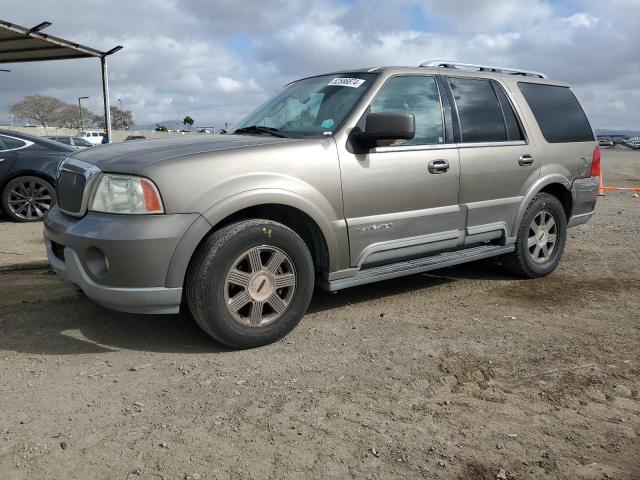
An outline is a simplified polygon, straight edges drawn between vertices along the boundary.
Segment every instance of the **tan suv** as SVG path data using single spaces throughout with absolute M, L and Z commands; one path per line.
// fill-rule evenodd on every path
M 596 203 L 600 156 L 591 126 L 569 86 L 531 71 L 431 61 L 418 67 L 390 67 L 355 70 L 310 77 L 289 84 L 227 134 L 124 142 L 76 153 L 59 165 L 58 204 L 44 220 L 48 259 L 58 274 L 77 285 L 97 303 L 119 310 L 144 313 L 176 313 L 185 305 L 205 331 L 225 344 L 243 347 L 262 345 L 287 335 L 304 316 L 316 284 L 331 291 L 495 256 L 510 270 L 525 277 L 545 276 L 555 269 L 564 250 L 567 228 L 590 220 Z

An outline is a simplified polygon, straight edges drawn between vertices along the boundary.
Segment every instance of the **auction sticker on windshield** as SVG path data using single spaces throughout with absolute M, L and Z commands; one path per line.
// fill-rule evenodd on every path
M 342 86 L 354 88 L 357 88 L 362 85 L 366 81 L 364 79 L 352 78 L 335 78 L 327 84 L 330 86 Z

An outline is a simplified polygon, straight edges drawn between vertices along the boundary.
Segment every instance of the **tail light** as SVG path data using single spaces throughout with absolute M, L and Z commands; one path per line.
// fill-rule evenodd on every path
M 595 146 L 593 152 L 591 168 L 590 175 L 592 177 L 596 177 L 600 176 L 601 172 L 600 150 L 598 146 Z

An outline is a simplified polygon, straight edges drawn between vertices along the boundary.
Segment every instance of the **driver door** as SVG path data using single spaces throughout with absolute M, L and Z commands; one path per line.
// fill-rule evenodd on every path
M 381 112 L 409 112 L 415 116 L 416 135 L 413 139 L 397 144 L 376 147 L 363 154 L 351 153 L 348 146 L 340 149 L 340 162 L 342 178 L 344 211 L 348 229 L 352 267 L 366 267 L 426 256 L 432 252 L 455 247 L 460 240 L 464 226 L 464 220 L 458 202 L 460 167 L 458 150 L 453 142 L 449 143 L 445 132 L 443 108 L 436 77 L 427 75 L 399 75 L 389 78 L 374 98 L 358 124 L 363 128 L 367 114 Z

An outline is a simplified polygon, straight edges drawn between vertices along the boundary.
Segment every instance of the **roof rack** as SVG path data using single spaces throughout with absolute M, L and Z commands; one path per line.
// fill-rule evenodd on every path
M 431 61 L 427 61 L 421 64 L 420 67 L 430 67 L 454 69 L 476 69 L 481 72 L 491 72 L 515 75 L 529 76 L 541 78 L 548 78 L 545 74 L 538 72 L 519 69 L 492 66 L 475 64 L 462 63 L 444 60 L 435 60 Z

